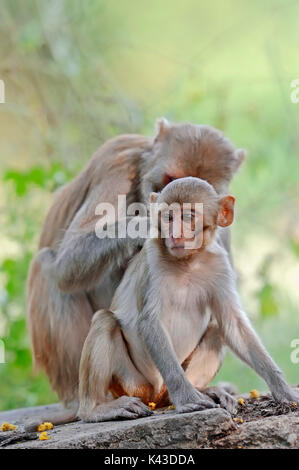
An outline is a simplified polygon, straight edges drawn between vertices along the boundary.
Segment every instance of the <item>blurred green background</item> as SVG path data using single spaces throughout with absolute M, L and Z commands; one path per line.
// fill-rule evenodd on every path
M 6 364 L 0 364 L 0 409 L 41 404 L 58 400 L 42 373 L 33 373 L 25 316 L 26 277 L 30 260 L 36 251 L 41 224 L 52 200 L 52 192 L 77 174 L 95 149 L 109 137 L 125 132 L 140 132 L 152 136 L 155 118 L 163 115 L 174 121 L 184 120 L 210 124 L 219 128 L 238 146 L 248 148 L 248 160 L 233 181 L 232 192 L 237 198 L 237 217 L 233 227 L 233 249 L 237 268 L 240 274 L 240 289 L 245 307 L 267 347 L 293 384 L 299 382 L 299 365 L 290 361 L 291 340 L 299 336 L 299 264 L 299 170 L 298 159 L 299 137 L 299 105 L 290 101 L 290 82 L 299 76 L 298 48 L 299 44 L 299 1 L 274 0 L 254 1 L 226 0 L 168 0 L 147 2 L 143 0 L 26 0 L 2 0 L 0 20 L 0 77 L 6 84 L 6 104 L 0 104 L 1 151 L 0 156 L 0 247 L 0 335 L 6 348 Z M 229 354 L 217 379 L 234 381 L 242 392 L 254 388 L 265 389 L 263 382 L 243 364 Z

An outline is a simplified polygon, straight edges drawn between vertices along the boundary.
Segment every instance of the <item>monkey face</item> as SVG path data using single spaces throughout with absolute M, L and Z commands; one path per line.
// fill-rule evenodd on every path
M 194 254 L 200 251 L 212 242 L 217 226 L 225 227 L 231 224 L 233 220 L 234 197 L 230 196 L 220 198 L 212 186 L 205 181 L 198 178 L 188 177 L 171 182 L 164 188 L 160 194 L 154 193 L 151 194 L 151 203 L 154 203 L 153 214 L 158 214 L 158 225 L 160 237 L 162 239 L 164 247 L 170 255 L 179 258 L 189 257 Z
M 210 183 L 218 194 L 228 192 L 228 186 L 233 176 L 246 156 L 246 152 L 241 149 L 236 149 L 230 141 L 222 135 L 220 131 L 212 127 L 203 125 L 195 125 L 187 123 L 177 124 L 171 124 L 164 119 L 157 121 L 157 133 L 154 141 L 152 154 L 145 165 L 150 165 L 144 177 L 148 184 L 146 187 L 153 191 L 160 191 L 171 182 L 174 180 L 190 176 L 200 178 Z M 143 195 L 147 201 L 149 192 Z
M 203 214 L 201 208 L 188 204 L 188 208 L 178 204 L 176 208 L 172 208 L 161 213 L 160 223 L 161 231 L 165 246 L 170 255 L 180 258 L 189 256 L 193 253 L 201 248 L 203 239 Z

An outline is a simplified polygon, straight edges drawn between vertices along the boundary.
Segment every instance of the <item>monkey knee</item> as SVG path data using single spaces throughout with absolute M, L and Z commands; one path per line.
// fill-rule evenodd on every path
M 110 336 L 119 326 L 118 322 L 113 312 L 105 309 L 101 309 L 94 314 L 92 320 L 91 329 L 92 329 L 99 334 L 104 335 L 106 335 L 105 334 Z
M 81 360 L 80 370 L 85 370 L 87 366 L 93 370 L 96 366 L 96 364 L 99 364 L 103 370 L 109 369 L 111 374 L 113 370 L 113 364 L 115 361 L 115 354 L 116 348 L 113 339 L 113 334 L 118 327 L 117 321 L 112 312 L 102 309 L 95 313 L 92 319 L 91 326 L 84 344 Z

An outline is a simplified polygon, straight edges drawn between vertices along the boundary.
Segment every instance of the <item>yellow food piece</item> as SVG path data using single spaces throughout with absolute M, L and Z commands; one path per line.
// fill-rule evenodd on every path
M 156 403 L 152 402 L 150 402 L 149 401 L 148 406 L 151 410 L 155 410 L 156 406 Z
M 241 398 L 238 398 L 238 402 L 241 406 L 245 406 L 245 402 L 243 398 L 239 397 Z
M 39 440 L 44 441 L 44 440 L 48 440 L 51 438 L 47 435 L 49 434 L 45 431 L 46 432 L 41 432 L 40 437 L 39 435 Z
M 254 399 L 255 399 L 259 397 L 259 393 L 258 390 L 254 389 L 250 391 L 250 397 Z
M 53 424 L 50 422 L 45 422 L 41 424 L 40 424 L 37 429 L 38 433 L 39 432 L 45 431 L 53 429 Z
M 9 423 L 7 422 L 3 422 L 5 423 L 2 423 L 1 427 L 1 431 L 6 432 L 4 431 L 9 431 L 16 430 L 17 428 L 17 426 Z
M 39 432 L 46 431 L 46 427 L 45 424 L 41 424 L 37 427 L 37 431 Z
M 175 409 L 175 406 L 173 404 L 167 407 L 169 408 L 166 409 L 170 410 Z
M 291 406 L 292 408 L 296 408 L 297 407 L 297 403 L 295 402 L 291 402 Z
M 244 422 L 242 418 L 241 418 L 236 417 L 232 419 L 237 423 L 242 424 Z
M 48 430 L 49 430 L 53 429 L 54 425 L 50 422 L 44 422 L 44 425 L 46 425 Z

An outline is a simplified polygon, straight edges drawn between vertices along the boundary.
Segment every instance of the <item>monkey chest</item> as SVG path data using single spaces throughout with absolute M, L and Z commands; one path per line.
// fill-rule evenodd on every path
M 181 290 L 168 296 L 163 304 L 163 310 L 161 318 L 162 323 L 177 356 L 180 362 L 183 362 L 186 358 L 194 349 L 197 345 L 205 332 L 210 321 L 210 312 L 204 306 L 200 306 L 197 299 L 190 296 L 188 296 L 188 291 Z

